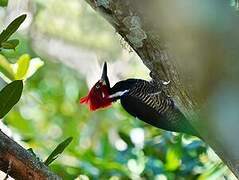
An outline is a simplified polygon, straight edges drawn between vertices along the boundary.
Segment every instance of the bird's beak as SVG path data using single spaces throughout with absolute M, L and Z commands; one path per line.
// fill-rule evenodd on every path
M 108 63 L 104 62 L 103 70 L 102 74 L 101 79 L 102 82 L 106 82 L 108 78 L 107 75 L 107 64 Z

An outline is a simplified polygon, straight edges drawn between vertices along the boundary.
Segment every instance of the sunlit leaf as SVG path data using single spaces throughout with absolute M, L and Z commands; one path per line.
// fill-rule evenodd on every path
M 171 171 L 175 170 L 180 166 L 181 162 L 179 156 L 179 151 L 178 153 L 177 148 L 174 148 L 170 147 L 167 152 L 166 157 L 166 163 L 165 165 L 166 169 Z
M 14 80 L 14 73 L 12 68 L 11 65 L 4 56 L 0 54 L 0 72 L 5 75 L 8 79 L 13 80 Z
M 59 144 L 53 151 L 45 161 L 44 163 L 48 166 L 50 164 L 56 159 L 58 158 L 59 154 L 61 154 L 65 149 L 71 142 L 73 139 L 74 138 L 70 137 L 68 138 Z
M 6 7 L 8 4 L 8 0 L 0 0 L 0 6 L 2 7 Z
M 18 17 L 8 25 L 6 29 L 2 31 L 2 33 L 0 35 L 0 43 L 7 41 L 12 34 L 17 31 L 17 30 L 21 24 L 22 24 L 26 17 L 26 14 L 24 14 Z
M 1 46 L 5 49 L 11 49 L 15 50 L 16 46 L 19 44 L 19 40 L 15 39 L 11 39 L 13 40 L 6 41 L 1 43 Z
M 23 82 L 20 80 L 16 80 L 18 81 L 14 81 L 3 88 L 0 92 L 0 118 L 3 118 L 12 108 L 19 100 L 21 96 L 23 88 Z
M 30 62 L 28 70 L 25 76 L 26 79 L 32 76 L 38 69 L 44 65 L 44 62 L 39 58 L 34 58 L 30 60 Z
M 15 79 L 24 79 L 29 67 L 30 61 L 30 56 L 27 54 L 22 55 L 18 60 L 17 63 L 17 70 L 15 75 Z

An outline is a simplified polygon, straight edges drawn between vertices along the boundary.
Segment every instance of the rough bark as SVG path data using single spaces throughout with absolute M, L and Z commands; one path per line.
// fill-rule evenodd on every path
M 151 71 L 151 77 L 160 83 L 163 81 L 169 81 L 171 82 L 168 88 L 169 93 L 176 101 L 179 105 L 182 112 L 186 115 L 189 120 L 201 134 L 206 143 L 210 145 L 218 155 L 237 177 L 239 177 L 239 167 L 237 157 L 230 154 L 231 148 L 217 138 L 215 133 L 212 137 L 209 132 L 202 130 L 205 129 L 210 129 L 210 124 L 200 123 L 203 115 L 198 113 L 200 107 L 196 93 L 190 90 L 182 78 L 182 74 L 173 55 L 169 50 L 165 42 L 161 36 L 159 29 L 154 28 L 154 24 L 150 18 L 150 16 L 146 16 L 144 12 L 147 6 L 154 1 L 115 0 L 85 0 L 90 4 L 92 8 L 101 13 L 105 18 L 134 50 L 139 55 L 143 62 Z
M 12 177 L 19 180 L 48 180 L 46 179 L 53 180 L 57 180 L 62 179 L 49 170 L 47 166 L 42 163 L 39 159 L 19 145 L 0 130 L 0 170 L 6 173 Z

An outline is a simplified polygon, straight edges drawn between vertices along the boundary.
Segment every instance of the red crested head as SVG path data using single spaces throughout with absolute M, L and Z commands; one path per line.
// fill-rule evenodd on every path
M 88 95 L 87 96 L 80 99 L 80 103 L 83 104 L 88 104 L 91 111 L 94 111 L 100 108 L 104 108 L 110 106 L 112 102 L 113 101 L 109 98 L 110 92 L 109 94 L 110 88 L 109 81 L 107 75 L 107 66 L 105 62 L 104 66 L 102 76 L 100 80 L 92 87 Z
M 106 84 L 100 80 L 92 87 L 92 88 L 87 96 L 80 99 L 80 103 L 83 104 L 85 104 L 84 103 L 89 105 L 90 110 L 94 111 L 100 108 L 104 108 L 111 105 L 111 99 L 109 97 L 109 90 Z

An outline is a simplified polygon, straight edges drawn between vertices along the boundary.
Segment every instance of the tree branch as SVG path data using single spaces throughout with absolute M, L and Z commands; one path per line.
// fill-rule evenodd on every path
M 32 154 L 26 150 L 10 138 L 0 130 L 0 170 L 1 170 L 12 177 L 19 180 L 29 180 L 27 179 L 36 180 L 48 180 L 46 179 L 53 180 L 57 180 L 62 179 L 56 175 L 50 171 L 49 171 L 48 167 L 41 162 Z
M 187 87 L 176 61 L 171 52 L 169 53 L 166 43 L 161 36 L 162 32 L 160 29 L 154 27 L 154 23 L 155 19 L 152 19 L 143 12 L 153 9 L 148 7 L 147 5 L 156 1 L 146 1 L 124 0 L 85 0 L 90 4 L 92 8 L 101 13 L 123 38 L 135 51 L 140 57 L 143 62 L 151 71 L 151 77 L 160 83 L 163 81 L 171 81 L 169 89 L 168 87 L 169 94 L 173 97 L 183 113 L 185 114 L 188 119 L 195 127 L 198 131 L 202 133 L 201 135 L 204 139 L 214 150 L 239 179 L 239 168 L 238 161 L 230 153 L 230 148 L 225 147 L 225 145 L 218 141 L 216 137 L 210 136 L 210 132 L 205 131 L 204 129 L 210 129 L 210 125 L 203 123 L 199 119 L 198 109 L 199 109 L 197 94 Z M 158 22 L 158 15 L 155 15 Z M 200 126 L 208 126 L 205 128 Z

